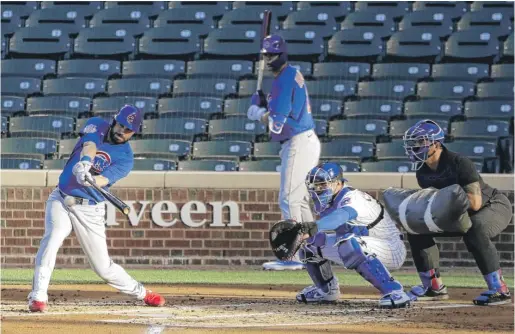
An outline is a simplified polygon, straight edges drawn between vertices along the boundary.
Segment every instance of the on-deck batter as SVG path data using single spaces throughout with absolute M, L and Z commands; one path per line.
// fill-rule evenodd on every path
M 86 179 L 91 179 L 106 190 L 116 182 L 129 174 L 133 167 L 133 153 L 128 141 L 140 128 L 142 117 L 140 111 L 132 105 L 125 105 L 115 116 L 111 124 L 99 117 L 90 118 L 80 133 L 81 137 L 74 148 L 69 160 L 59 178 L 59 185 L 50 195 L 46 203 L 45 224 L 45 232 L 36 256 L 32 290 L 29 296 L 29 310 L 33 312 L 44 312 L 47 306 L 48 297 L 47 293 L 50 280 L 55 264 L 57 253 L 64 240 L 73 230 L 85 253 L 93 270 L 110 285 L 122 292 L 140 300 L 151 306 L 162 306 L 165 301 L 163 297 L 149 290 L 135 280 L 120 266 L 111 260 L 106 243 L 105 220 L 106 206 L 104 196 L 87 184 Z
M 257 92 L 252 96 L 251 105 L 248 111 L 248 118 L 268 124 L 272 141 L 281 143 L 280 159 L 281 158 L 279 204 L 283 220 L 290 219 L 300 222 L 309 222 L 314 220 L 309 203 L 309 197 L 304 181 L 305 176 L 310 169 L 317 165 L 320 154 L 320 143 L 314 129 L 314 125 L 308 93 L 303 76 L 298 70 L 287 64 L 287 48 L 286 43 L 279 35 L 269 35 L 263 41 L 263 49 L 261 50 L 268 68 L 272 71 L 275 77 L 272 86 L 272 90 L 266 100 L 262 92 Z M 264 269 L 273 270 L 294 270 L 304 268 L 300 261 L 272 261 L 263 264 Z

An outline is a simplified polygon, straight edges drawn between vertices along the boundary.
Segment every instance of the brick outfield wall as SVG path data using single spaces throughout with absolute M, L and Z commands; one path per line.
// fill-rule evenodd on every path
M 193 228 L 181 223 L 179 214 L 173 214 L 179 220 L 173 227 L 161 227 L 151 221 L 151 209 L 147 207 L 138 226 L 133 226 L 118 212 L 116 220 L 120 225 L 107 227 L 107 238 L 110 254 L 114 261 L 127 267 L 145 268 L 175 265 L 257 265 L 273 258 L 268 241 L 268 232 L 270 225 L 281 218 L 276 202 L 278 191 L 268 190 L 143 189 L 117 189 L 113 191 L 123 200 L 146 200 L 155 203 L 161 200 L 173 201 L 179 209 L 188 201 L 195 200 L 204 202 L 233 200 L 239 204 L 241 227 L 209 227 L 209 221 L 201 228 Z M 53 188 L 12 188 L 1 188 L 1 262 L 3 267 L 31 267 L 44 231 L 44 212 L 45 202 Z M 476 267 L 475 263 L 460 238 L 440 238 L 439 243 L 442 268 L 457 267 Z M 57 267 L 88 267 L 88 261 L 73 233 L 65 240 L 57 257 Z M 513 221 L 506 230 L 494 239 L 503 267 L 513 267 L 514 254 Z M 207 214 L 192 214 L 193 219 L 211 218 L 209 205 Z M 408 246 L 408 258 L 403 267 L 414 268 L 410 255 Z M 229 216 L 226 209 L 223 220 L 226 225 L 229 221 Z M 369 190 L 370 195 L 377 196 L 380 191 Z M 513 204 L 513 192 L 506 193 Z M 163 218 L 170 219 L 170 215 L 163 214 Z M 139 212 L 140 206 L 135 206 Z

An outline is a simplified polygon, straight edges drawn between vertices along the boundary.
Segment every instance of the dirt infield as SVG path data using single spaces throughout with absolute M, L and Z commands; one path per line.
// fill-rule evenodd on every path
M 295 292 L 302 287 L 264 286 L 207 286 L 203 285 L 153 286 L 148 287 L 163 294 L 167 299 L 166 307 L 158 308 L 145 307 L 142 302 L 131 300 L 106 285 L 60 285 L 51 287 L 48 313 L 40 314 L 28 313 L 26 300 L 30 287 L 25 285 L 3 287 L 1 292 L 2 320 L 2 333 L 96 333 L 146 333 L 150 334 L 179 332 L 192 333 L 234 333 L 251 332 L 310 333 L 316 332 L 335 333 L 435 333 L 469 334 L 490 332 L 501 333 L 514 333 L 514 304 L 494 307 L 478 307 L 472 305 L 471 299 L 481 291 L 474 289 L 451 289 L 451 300 L 443 302 L 419 302 L 405 310 L 380 310 L 376 308 L 378 296 L 372 288 L 342 288 L 343 300 L 336 304 L 314 305 L 297 304 L 294 300 Z

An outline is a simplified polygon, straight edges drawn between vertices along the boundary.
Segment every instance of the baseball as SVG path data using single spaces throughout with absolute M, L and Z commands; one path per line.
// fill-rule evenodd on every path
M 74 197 L 70 196 L 66 196 L 64 200 L 64 204 L 68 207 L 73 206 L 71 205 L 75 204 L 75 200 Z

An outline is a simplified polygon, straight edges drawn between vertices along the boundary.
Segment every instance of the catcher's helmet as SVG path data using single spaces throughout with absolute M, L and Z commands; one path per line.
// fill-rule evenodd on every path
M 120 110 L 114 117 L 114 121 L 120 124 L 124 126 L 134 132 L 139 132 L 142 122 L 142 118 L 141 111 L 133 105 L 128 104 L 123 106 Z
M 316 213 L 320 213 L 327 209 L 330 205 L 334 196 L 338 193 L 333 188 L 334 181 L 340 181 L 344 182 L 348 180 L 343 178 L 343 170 L 339 164 L 331 162 L 325 162 L 327 163 L 322 163 L 313 168 L 308 174 L 305 182 L 309 193 L 314 203 L 314 209 Z
M 436 142 L 444 143 L 445 134 L 441 127 L 434 121 L 427 119 L 418 122 L 406 131 L 403 137 L 405 151 L 412 163 L 412 169 L 417 170 L 421 168 L 423 164 L 428 158 L 428 153 L 431 146 Z

